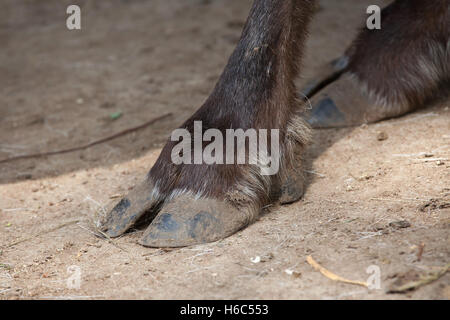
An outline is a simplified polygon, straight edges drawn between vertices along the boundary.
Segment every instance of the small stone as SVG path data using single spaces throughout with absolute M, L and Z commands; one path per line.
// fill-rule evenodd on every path
M 409 222 L 405 220 L 400 220 L 402 221 L 396 221 L 389 223 L 389 226 L 397 229 L 406 228 L 410 227 L 411 226 L 410 222 Z
M 383 141 L 388 139 L 388 136 L 386 132 L 382 131 L 381 131 L 377 133 L 377 140 L 379 141 Z
M 256 264 L 260 262 L 261 262 L 261 258 L 260 256 L 256 256 L 256 257 L 250 259 L 252 263 Z
M 273 259 L 274 257 L 275 256 L 271 253 L 269 253 L 261 257 L 261 262 L 266 262 Z
M 358 179 L 358 181 L 364 181 L 369 180 L 374 177 L 373 175 L 365 174 L 361 175 Z
M 287 274 L 296 278 L 297 278 L 301 277 L 301 273 L 294 270 L 288 269 L 286 269 L 285 272 Z

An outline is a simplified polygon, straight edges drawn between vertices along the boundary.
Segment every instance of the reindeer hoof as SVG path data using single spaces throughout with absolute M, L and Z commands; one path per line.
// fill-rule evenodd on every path
M 288 177 L 284 182 L 282 186 L 281 187 L 281 195 L 279 199 L 280 204 L 284 205 L 285 204 L 290 204 L 300 200 L 304 193 L 304 183 L 303 178 L 297 177 Z
M 349 72 L 346 72 L 338 77 L 333 77 L 327 85 L 321 89 L 315 89 L 317 93 L 311 99 L 312 108 L 306 118 L 307 122 L 314 128 L 334 128 L 355 126 L 367 123 L 375 122 L 383 119 L 401 114 L 404 110 L 398 110 L 393 106 L 389 108 L 384 108 L 382 104 L 382 100 L 376 101 L 370 97 L 368 93 L 358 79 Z
M 123 234 L 141 219 L 152 220 L 139 243 L 148 247 L 181 247 L 216 241 L 231 235 L 248 225 L 252 219 L 250 206 L 238 209 L 227 201 L 209 198 L 201 198 L 192 196 L 188 193 L 180 195 L 172 199 L 162 199 L 149 178 L 134 189 L 113 208 L 100 228 L 110 237 L 117 237 Z
M 117 237 L 123 234 L 141 218 L 147 213 L 155 215 L 151 210 L 156 207 L 160 201 L 155 193 L 153 192 L 154 186 L 150 179 L 147 179 L 132 190 L 127 196 L 120 200 L 107 216 L 106 221 L 103 221 L 100 229 L 106 233 L 109 237 Z
M 334 101 L 330 97 L 325 97 L 314 105 L 310 116 L 306 121 L 314 128 L 340 127 L 347 125 L 345 115 L 337 107 Z
M 245 211 L 240 211 L 224 201 L 213 199 L 203 198 L 197 199 L 191 196 L 186 195 L 182 195 L 163 206 L 160 212 L 146 230 L 140 241 L 141 244 L 147 247 L 182 247 L 211 242 L 225 238 L 245 227 L 250 223 L 249 215 L 245 215 Z

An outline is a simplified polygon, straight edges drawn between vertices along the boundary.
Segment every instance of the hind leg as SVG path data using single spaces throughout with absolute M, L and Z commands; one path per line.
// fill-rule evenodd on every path
M 450 6 L 446 0 L 427 1 L 411 0 L 407 1 L 397 1 L 382 10 L 382 30 L 362 29 L 344 55 L 316 70 L 316 75 L 302 90 L 302 95 L 311 97 L 312 109 L 305 116 L 310 125 L 314 128 L 346 127 L 364 124 L 402 115 L 424 105 L 425 100 L 433 96 L 450 78 L 450 48 L 449 44 L 450 32 Z M 304 190 L 304 180 L 301 156 L 287 170 L 281 183 L 279 200 L 282 205 L 300 200 Z
M 303 90 L 304 95 L 312 96 L 313 108 L 307 118 L 312 127 L 319 128 L 342 127 L 351 126 L 374 122 L 384 119 L 399 116 L 423 106 L 426 100 L 434 95 L 450 76 L 450 3 L 445 0 L 426 1 L 418 0 L 396 1 L 381 11 L 381 30 L 363 29 L 342 57 L 322 68 Z

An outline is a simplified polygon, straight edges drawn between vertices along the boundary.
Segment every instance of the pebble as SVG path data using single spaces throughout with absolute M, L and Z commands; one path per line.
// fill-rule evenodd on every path
M 388 136 L 386 132 L 382 131 L 381 131 L 377 133 L 377 140 L 379 141 L 383 141 L 388 139 Z

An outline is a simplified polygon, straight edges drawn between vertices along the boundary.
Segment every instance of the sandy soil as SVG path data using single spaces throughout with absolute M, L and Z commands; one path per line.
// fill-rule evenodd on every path
M 303 201 L 287 206 L 273 206 L 255 223 L 232 237 L 210 244 L 173 250 L 147 249 L 136 244 L 143 230 L 137 230 L 113 242 L 97 238 L 90 231 L 93 216 L 111 207 L 112 203 L 142 178 L 154 162 L 168 134 L 197 108 L 210 92 L 238 38 L 251 1 L 234 0 L 74 1 L 82 6 L 82 31 L 67 31 L 65 8 L 72 1 L 2 0 L 0 23 L 0 159 L 22 154 L 52 150 L 80 145 L 136 125 L 167 112 L 174 115 L 140 131 L 79 152 L 0 164 L 0 299 L 84 298 L 195 299 L 450 299 L 450 277 L 448 273 L 432 283 L 405 294 L 386 294 L 388 287 L 405 273 L 431 271 L 450 262 L 450 207 L 450 115 L 448 99 L 441 99 L 422 110 L 397 119 L 351 129 L 317 131 L 308 156 L 311 164 L 308 188 Z M 387 1 L 321 0 L 321 8 L 312 24 L 303 77 L 311 76 L 317 67 L 339 55 L 349 43 L 364 18 L 366 5 Z M 330 281 L 305 262 L 308 255 L 336 274 L 354 280 L 367 280 L 367 267 L 374 265 L 380 269 L 381 288 L 370 290 L 363 287 Z M 72 270 L 80 270 L 80 287 L 68 286 L 68 280 L 77 275 Z M 112 121 L 110 114 L 121 111 L 121 118 Z

